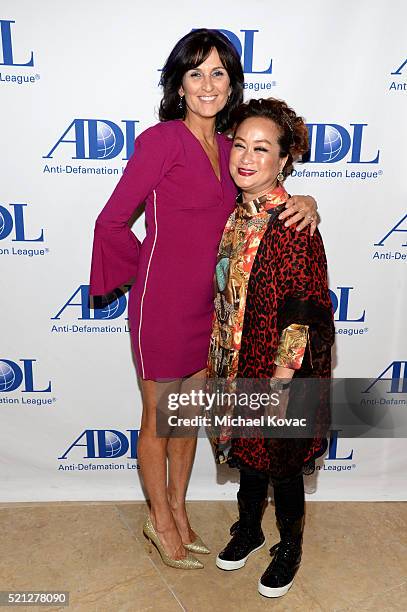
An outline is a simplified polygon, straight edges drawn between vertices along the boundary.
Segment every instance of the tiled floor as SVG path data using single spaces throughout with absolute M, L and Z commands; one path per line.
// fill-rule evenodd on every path
M 70 608 L 40 608 L 44 610 L 69 610 L 84 612 L 131 612 L 152 611 L 225 612 L 266 610 L 295 612 L 372 611 L 407 611 L 407 503 L 354 503 L 308 502 L 303 561 L 291 591 L 281 599 L 266 599 L 257 594 L 257 580 L 269 562 L 268 548 L 278 540 L 272 505 L 267 509 L 263 523 L 268 546 L 249 559 L 245 568 L 234 572 L 223 572 L 217 569 L 214 562 L 216 553 L 227 542 L 229 526 L 236 519 L 236 505 L 232 502 L 190 502 L 189 509 L 192 525 L 212 549 L 213 554 L 199 557 L 205 564 L 205 569 L 192 571 L 174 570 L 163 565 L 156 550 L 149 554 L 141 529 L 147 506 L 142 502 L 126 503 L 80 503 L 0 504 L 0 590 L 70 590 Z M 20 610 L 38 610 L 38 607 L 19 607 Z

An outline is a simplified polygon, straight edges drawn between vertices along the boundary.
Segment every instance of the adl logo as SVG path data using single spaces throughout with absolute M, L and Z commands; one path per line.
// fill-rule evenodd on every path
M 121 457 L 129 451 L 128 458 L 137 459 L 138 430 L 126 430 L 130 436 L 117 430 L 91 429 L 85 429 L 78 437 L 58 459 L 66 459 L 71 450 L 76 447 L 83 447 L 87 450 L 84 458 L 90 458 L 94 459 L 99 458 L 116 458 Z M 83 439 L 83 443 L 79 441 Z
M 115 319 L 119 317 L 125 312 L 127 305 L 127 295 L 117 288 L 111 296 L 101 296 L 93 297 L 89 296 L 89 285 L 80 285 L 76 291 L 70 296 L 57 313 L 51 320 L 59 320 L 62 314 L 68 308 L 74 308 L 79 309 L 80 315 L 77 320 L 102 320 Z
M 254 45 L 254 34 L 260 31 L 258 30 L 240 30 L 243 35 L 243 45 L 238 35 L 229 30 L 223 29 L 216 29 L 228 37 L 232 44 L 233 44 L 242 60 L 243 70 L 245 74 L 272 74 L 272 59 L 270 59 L 269 67 L 264 70 L 254 70 L 253 67 Z
M 47 388 L 35 388 L 33 368 L 33 364 L 37 359 L 22 359 L 20 360 L 23 364 L 22 368 L 20 365 L 13 361 L 5 359 L 0 360 L 0 392 L 9 392 L 17 390 L 21 386 L 23 385 L 22 392 L 37 393 L 51 392 L 51 383 L 49 380 Z
M 392 361 L 387 367 L 367 388 L 363 393 L 369 393 L 373 386 L 377 384 L 381 380 L 389 382 L 390 388 L 386 393 L 407 393 L 407 361 Z
M 326 451 L 328 448 L 328 453 L 324 460 L 352 460 L 353 456 L 353 448 L 350 452 L 348 456 L 338 456 L 338 444 L 339 430 L 332 430 L 331 429 L 329 443 L 327 439 L 324 439 L 322 445 L 321 450 L 317 453 L 316 458 L 321 457 Z
M 391 72 L 391 75 L 401 75 L 404 68 L 407 64 L 407 59 L 393 72 Z
M 14 60 L 13 51 L 11 28 L 11 24 L 15 24 L 15 21 L 9 20 L 0 20 L 0 36 L 3 58 L 3 60 L 0 65 L 7 66 L 16 66 L 23 67 L 21 66 L 34 67 L 34 62 L 33 53 L 31 50 L 31 58 L 26 62 L 19 63 Z
M 25 227 L 25 222 L 24 215 L 26 204 L 12 204 L 8 205 L 13 209 L 11 211 L 0 205 L 0 240 L 8 238 L 14 229 L 14 237 L 11 241 L 20 242 L 44 242 L 44 229 L 40 230 L 40 235 L 36 237 L 27 237 Z
M 310 150 L 309 158 L 305 155 L 305 161 L 313 163 L 335 163 L 342 160 L 350 152 L 350 159 L 346 163 L 357 163 L 362 164 L 373 163 L 375 164 L 379 162 L 380 151 L 378 150 L 375 156 L 370 159 L 362 159 L 362 146 L 363 130 L 369 124 L 350 124 L 353 128 L 352 133 L 342 126 L 337 124 L 329 124 L 311 123 L 307 125 L 309 134 Z
M 397 222 L 395 226 L 391 228 L 385 236 L 377 243 L 374 243 L 374 246 L 384 246 L 384 242 L 394 233 L 399 233 L 399 232 L 403 233 L 407 232 L 407 227 L 403 228 L 399 227 L 407 220 L 407 214 Z M 407 245 L 407 241 L 406 243 L 401 245 L 401 246 L 406 247 Z
M 140 122 L 137 120 L 121 120 L 125 127 L 122 128 L 112 121 L 97 119 L 74 119 L 47 154 L 42 158 L 52 158 L 53 154 L 57 147 L 63 144 L 75 145 L 75 154 L 70 159 L 80 159 L 109 160 L 114 158 L 120 154 L 125 144 L 126 156 L 121 159 L 128 160 L 132 154 L 134 149 L 135 131 L 135 124 Z M 69 134 L 69 138 L 65 137 Z
M 362 314 L 357 318 L 349 318 L 349 293 L 355 287 L 337 287 L 338 292 L 334 292 L 333 290 L 329 290 L 334 312 L 336 316 L 335 321 L 340 322 L 365 322 L 365 315 L 366 311 L 364 309 Z

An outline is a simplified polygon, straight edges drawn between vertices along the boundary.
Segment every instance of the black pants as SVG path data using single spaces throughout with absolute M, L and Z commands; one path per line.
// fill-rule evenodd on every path
M 240 483 L 239 496 L 253 503 L 263 503 L 267 495 L 269 481 L 271 481 L 274 491 L 274 496 L 276 517 L 290 519 L 294 521 L 304 516 L 305 502 L 303 476 L 302 472 L 293 476 L 282 478 L 271 477 L 266 473 L 244 467 L 240 469 Z

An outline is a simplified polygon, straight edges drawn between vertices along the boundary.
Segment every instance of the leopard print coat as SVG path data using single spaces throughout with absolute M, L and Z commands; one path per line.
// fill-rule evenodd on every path
M 258 248 L 249 281 L 237 378 L 272 378 L 275 368 L 274 361 L 282 330 L 292 323 L 309 325 L 309 343 L 301 368 L 295 371 L 294 378 L 329 379 L 331 375 L 331 349 L 334 339 L 333 309 L 328 290 L 326 257 L 321 236 L 318 229 L 312 238 L 307 231 L 297 232 L 293 226 L 287 228 L 275 217 L 270 222 Z M 267 472 L 276 477 L 288 477 L 300 471 L 306 472 L 321 447 L 329 425 L 329 385 L 317 385 L 317 391 L 308 383 L 304 385 L 302 401 L 306 404 L 312 402 L 315 420 L 315 436 L 311 438 L 264 438 L 259 431 L 254 438 L 234 437 L 228 461 L 231 466 L 239 467 L 243 464 L 248 467 Z

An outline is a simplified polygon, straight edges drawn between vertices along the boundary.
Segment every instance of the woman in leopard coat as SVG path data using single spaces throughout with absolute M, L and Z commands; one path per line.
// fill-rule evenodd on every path
M 248 556 L 266 544 L 261 524 L 270 478 L 273 485 L 277 523 L 280 533 L 280 542 L 270 550 L 274 558 L 259 581 L 258 592 L 267 597 L 278 597 L 285 594 L 291 586 L 300 563 L 304 522 L 304 495 L 303 472 L 312 469 L 315 456 L 321 448 L 329 423 L 329 384 L 331 369 L 331 347 L 334 339 L 333 314 L 327 283 L 327 266 L 322 239 L 318 230 L 313 237 L 292 227 L 286 228 L 278 216 L 289 196 L 283 186 L 284 179 L 291 173 L 294 162 L 308 150 L 308 133 L 305 123 L 285 102 L 271 98 L 244 103 L 237 111 L 230 165 L 231 175 L 241 191 L 235 210 L 228 219 L 219 248 L 215 279 L 215 311 L 209 358 L 209 385 L 235 392 L 256 381 L 279 396 L 278 415 L 308 418 L 307 437 L 286 432 L 284 437 L 276 437 L 272 428 L 256 424 L 232 426 L 230 420 L 216 432 L 215 449 L 217 461 L 240 469 L 240 488 L 238 494 L 239 520 L 231 528 L 231 540 L 217 558 L 216 565 L 223 570 L 239 569 L 245 565 Z M 226 417 L 236 416 L 236 405 L 226 409 Z M 247 417 L 251 410 L 245 409 L 243 416 Z

